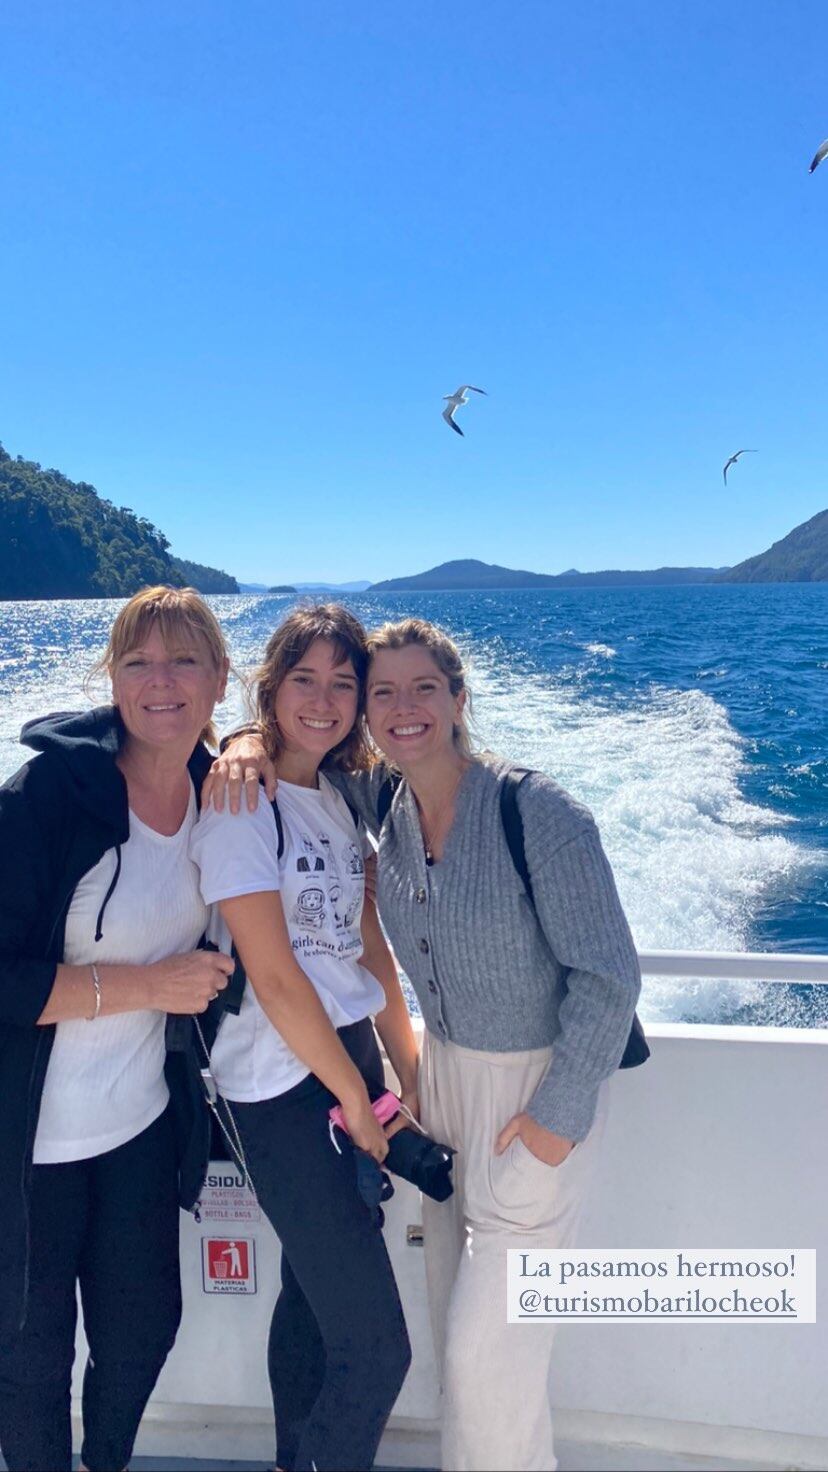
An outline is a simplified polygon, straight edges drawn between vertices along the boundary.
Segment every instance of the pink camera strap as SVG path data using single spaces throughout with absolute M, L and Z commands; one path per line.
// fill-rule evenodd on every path
M 401 1101 L 392 1091 L 387 1091 L 371 1104 L 372 1110 L 380 1124 L 385 1125 L 400 1111 Z M 349 1134 L 344 1117 L 341 1105 L 336 1105 L 328 1112 L 331 1123 Z

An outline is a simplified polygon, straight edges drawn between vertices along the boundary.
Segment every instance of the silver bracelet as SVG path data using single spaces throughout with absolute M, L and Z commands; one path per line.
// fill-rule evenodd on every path
M 91 967 L 92 979 L 95 992 L 95 1009 L 92 1015 L 85 1020 L 93 1022 L 99 1017 L 101 1008 L 102 998 L 102 988 L 100 978 L 97 967 L 94 963 L 90 963 Z

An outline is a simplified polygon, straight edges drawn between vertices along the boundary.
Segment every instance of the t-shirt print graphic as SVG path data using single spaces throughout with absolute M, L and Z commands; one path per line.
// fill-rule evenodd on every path
M 352 929 L 357 921 L 362 900 L 364 865 L 357 845 L 351 841 L 343 845 L 338 859 L 330 833 L 321 829 L 312 837 L 307 831 L 301 834 L 295 872 L 305 881 L 297 893 L 291 915 L 293 924 L 306 933 L 317 934 L 318 942 L 313 949 L 341 955 L 350 955 L 360 947 L 360 937 Z M 325 928 L 341 937 L 336 945 L 318 935 Z M 309 954 L 307 938 L 303 937 L 301 948 L 305 955 Z
M 202 892 L 216 902 L 234 895 L 278 892 L 295 960 L 308 977 L 334 1027 L 341 1028 L 380 1012 L 385 1002 L 383 988 L 362 963 L 361 915 L 364 879 L 362 856 L 370 851 L 369 839 L 322 771 L 316 789 L 280 781 L 278 807 L 275 813 L 261 788 L 256 813 L 234 816 L 212 810 L 199 820 L 192 845 L 201 870 Z M 225 1097 L 246 1104 L 272 1098 L 299 1083 L 309 1073 L 305 1064 L 296 1056 L 261 1007 L 253 986 L 248 986 L 240 1014 L 221 1025 L 212 1056 L 214 1078 Z M 210 936 L 229 950 L 229 939 L 219 915 Z M 240 1281 L 230 1276 L 229 1256 L 225 1288 Z
M 300 839 L 301 850 L 296 860 L 296 871 L 301 876 L 309 876 L 308 883 L 298 890 L 292 914 L 293 923 L 305 931 L 320 931 L 327 924 L 326 903 L 326 887 L 322 887 L 326 868 L 325 860 L 309 834 L 303 833 Z
M 357 916 L 363 896 L 364 886 L 364 865 L 361 853 L 355 842 L 349 841 L 341 849 L 344 895 L 335 908 L 335 928 L 340 929 L 347 929 L 352 926 Z

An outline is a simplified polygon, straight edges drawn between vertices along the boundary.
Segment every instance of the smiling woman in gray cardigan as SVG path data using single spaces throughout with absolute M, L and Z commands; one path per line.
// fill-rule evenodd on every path
M 419 1080 L 420 1117 L 429 1133 L 457 1147 L 454 1196 L 444 1204 L 423 1200 L 429 1298 L 444 1391 L 443 1469 L 555 1469 L 548 1381 L 553 1326 L 506 1324 L 506 1249 L 571 1247 L 589 1184 L 599 1166 L 610 1079 L 625 1055 L 641 983 L 636 952 L 595 823 L 589 812 L 541 772 L 527 775 L 516 790 L 532 896 L 516 870 L 502 824 L 501 791 L 510 763 L 472 753 L 465 723 L 466 681 L 458 650 L 438 628 L 412 618 L 372 634 L 366 715 L 374 741 L 386 759 L 368 773 L 333 776 L 379 838 L 378 897 L 383 924 L 418 996 L 426 1028 Z M 259 738 L 249 735 L 232 746 L 219 767 L 236 803 L 242 777 L 254 789 L 262 766 Z

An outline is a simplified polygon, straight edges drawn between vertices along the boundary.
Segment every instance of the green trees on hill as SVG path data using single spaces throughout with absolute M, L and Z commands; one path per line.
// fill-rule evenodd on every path
M 173 566 L 180 574 L 185 584 L 203 593 L 222 594 L 239 593 L 237 580 L 229 574 L 185 559 L 171 558 Z
M 228 586 L 204 588 L 202 581 L 194 584 L 205 591 L 238 591 L 235 578 L 171 558 L 168 539 L 151 522 L 100 497 L 89 483 L 74 483 L 58 471 L 18 457 L 14 459 L 0 446 L 0 599 L 128 596 L 147 584 L 166 583 L 183 587 L 189 580 L 189 571 L 223 580 Z
M 828 510 L 824 510 L 792 530 L 788 535 L 772 545 L 770 549 L 739 564 L 720 577 L 717 581 L 734 582 L 828 582 Z

